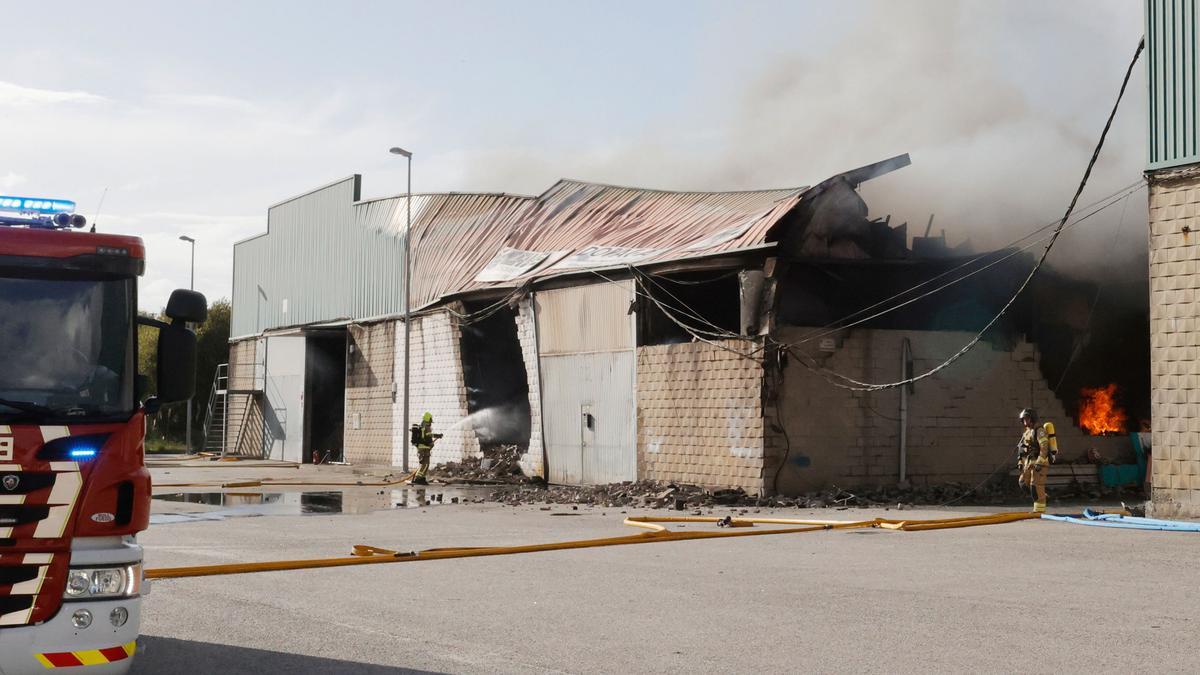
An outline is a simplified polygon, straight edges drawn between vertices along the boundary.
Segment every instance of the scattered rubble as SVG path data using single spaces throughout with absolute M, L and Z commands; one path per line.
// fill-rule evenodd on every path
M 460 462 L 450 462 L 431 468 L 430 477 L 447 484 L 465 483 L 470 484 L 488 484 L 497 483 L 512 484 L 537 483 L 523 475 L 519 466 L 519 460 L 524 451 L 519 445 L 499 445 L 482 449 L 482 457 L 467 458 Z
M 591 486 L 547 486 L 537 482 L 499 486 L 488 495 L 487 500 L 515 506 L 526 504 L 570 504 L 577 509 L 579 505 L 667 509 L 695 512 L 706 507 L 831 508 L 870 507 L 902 510 L 915 505 L 998 505 L 1023 503 L 1029 495 L 1016 486 L 1015 481 L 995 480 L 982 485 L 951 483 L 930 486 L 919 486 L 904 490 L 894 487 L 843 489 L 837 487 L 796 496 L 758 496 L 749 494 L 740 488 L 726 489 L 707 489 L 699 486 L 651 481 L 626 482 Z M 1073 484 L 1057 488 L 1052 496 L 1057 500 L 1115 498 L 1119 493 L 1101 491 L 1097 486 Z
M 578 505 L 667 509 L 696 513 L 701 509 L 714 507 L 797 508 L 836 508 L 867 507 L 903 510 L 912 506 L 981 505 L 1021 504 L 1028 500 L 1028 493 L 1020 490 L 1012 476 L 998 475 L 982 484 L 948 483 L 907 488 L 889 487 L 843 489 L 837 486 L 796 496 L 759 496 L 746 493 L 742 488 L 712 489 L 672 482 L 642 481 L 586 486 L 547 486 L 540 477 L 530 478 L 522 474 L 518 461 L 525 450 L 518 445 L 498 445 L 482 449 L 482 456 L 439 465 L 430 472 L 430 478 L 444 484 L 495 485 L 488 496 L 471 499 L 472 503 L 497 502 L 515 506 L 527 504 L 570 504 L 577 510 Z M 1052 487 L 1051 495 L 1056 501 L 1139 498 L 1140 491 L 1105 489 L 1093 482 L 1078 482 L 1068 478 L 1068 482 Z

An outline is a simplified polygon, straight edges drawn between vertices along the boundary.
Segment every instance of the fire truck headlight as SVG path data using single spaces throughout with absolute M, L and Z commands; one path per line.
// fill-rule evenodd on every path
M 76 568 L 70 570 L 64 595 L 65 600 L 86 600 L 133 597 L 140 594 L 142 578 L 142 566 L 137 564 L 118 567 L 90 568 Z
M 93 595 L 99 595 L 108 596 L 121 594 L 125 586 L 124 570 L 118 569 L 103 569 L 93 572 Z
M 73 613 L 72 618 L 72 623 L 75 628 L 80 629 L 86 629 L 91 625 L 93 617 L 90 611 L 83 609 Z
M 69 574 L 66 586 L 65 597 L 70 598 L 78 598 L 87 594 L 91 585 L 91 576 L 87 570 L 71 570 Z

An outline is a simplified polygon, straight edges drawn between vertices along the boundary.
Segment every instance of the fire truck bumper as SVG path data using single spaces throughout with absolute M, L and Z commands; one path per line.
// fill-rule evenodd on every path
M 124 674 L 131 668 L 140 626 L 140 597 L 124 599 L 65 603 L 53 618 L 39 625 L 0 629 L 0 675 L 45 674 L 49 670 L 90 675 Z M 80 629 L 73 626 L 73 616 L 82 610 L 90 612 L 92 619 L 90 627 Z M 111 617 L 119 608 L 123 608 L 129 615 L 123 625 L 116 627 Z

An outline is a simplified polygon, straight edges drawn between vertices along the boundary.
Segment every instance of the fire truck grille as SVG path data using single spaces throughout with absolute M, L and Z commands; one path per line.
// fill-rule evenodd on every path
M 0 505 L 0 527 L 14 527 L 44 520 L 49 515 L 50 507 L 46 505 Z
M 4 567 L 0 568 L 0 586 L 12 586 L 38 578 L 39 566 L 35 565 L 21 565 L 12 567 Z
M 0 628 L 36 624 L 52 618 L 60 610 L 69 564 L 69 524 L 82 488 L 82 476 L 79 463 L 52 461 L 36 468 L 17 465 L 0 465 Z
M 34 596 L 30 595 L 20 595 L 18 596 L 0 596 L 0 617 L 30 609 L 34 601 Z
M 51 463 L 51 471 L 0 471 L 0 550 L 9 546 L 18 546 L 31 540 L 46 540 L 59 539 L 70 535 L 65 530 L 82 485 L 81 475 L 75 462 Z
M 0 627 L 27 625 L 41 622 L 51 617 L 60 608 L 70 554 L 65 553 L 22 553 L 0 554 Z
M 55 482 L 55 474 L 44 472 L 17 472 L 13 473 L 0 473 L 0 495 L 26 495 L 52 486 Z

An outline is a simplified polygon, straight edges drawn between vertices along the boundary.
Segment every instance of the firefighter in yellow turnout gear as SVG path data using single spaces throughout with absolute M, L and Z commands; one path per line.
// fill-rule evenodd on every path
M 1029 487 L 1035 492 L 1034 511 L 1040 513 L 1045 512 L 1046 504 L 1046 492 L 1045 485 L 1050 463 L 1054 461 L 1058 448 L 1053 424 L 1049 422 L 1039 426 L 1036 411 L 1028 407 L 1020 412 L 1019 419 L 1025 428 L 1018 446 L 1018 454 L 1019 484 L 1022 488 Z
M 432 430 L 433 418 L 431 412 L 425 412 L 419 425 L 412 425 L 412 442 L 416 447 L 418 452 L 419 466 L 411 483 L 417 485 L 427 485 L 426 475 L 428 471 L 430 462 L 432 449 L 437 440 L 442 438 L 443 434 L 435 434 Z

